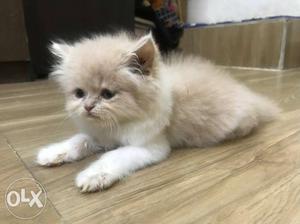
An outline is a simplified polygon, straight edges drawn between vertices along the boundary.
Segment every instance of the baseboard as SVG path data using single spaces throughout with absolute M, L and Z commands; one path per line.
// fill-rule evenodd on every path
M 180 46 L 184 52 L 200 55 L 213 61 L 219 65 L 240 67 L 266 69 L 278 70 L 295 68 L 300 67 L 300 19 L 294 18 L 281 18 L 269 20 L 258 20 L 251 22 L 227 24 L 221 25 L 202 27 L 189 28 L 185 30 Z

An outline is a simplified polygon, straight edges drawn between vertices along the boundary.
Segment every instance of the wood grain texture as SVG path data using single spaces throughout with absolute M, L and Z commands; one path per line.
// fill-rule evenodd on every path
M 287 69 L 300 67 L 300 37 L 299 39 L 300 33 L 300 19 L 295 19 L 297 20 L 289 20 L 287 23 L 287 32 L 286 47 L 285 58 L 284 67 Z
M 228 69 L 232 75 L 251 88 L 273 98 L 283 109 L 281 118 L 277 121 L 267 125 L 245 138 L 233 141 L 226 142 L 214 147 L 199 149 L 182 149 L 173 151 L 169 159 L 159 164 L 140 171 L 118 183 L 108 190 L 92 194 L 81 194 L 74 184 L 75 175 L 97 157 L 93 156 L 82 161 L 53 168 L 45 168 L 37 166 L 34 161 L 38 148 L 42 146 L 68 137 L 76 132 L 63 109 L 63 98 L 54 84 L 49 81 L 42 81 L 30 83 L 0 85 L 0 146 L 1 154 L 0 181 L 1 196 L 9 183 L 19 177 L 33 176 L 47 189 L 49 204 L 54 206 L 43 213 L 40 220 L 32 220 L 33 223 L 47 223 L 152 223 L 251 224 L 300 224 L 300 74 L 300 70 L 280 72 Z M 1 206 L 0 223 L 19 223 Z
M 62 218 L 58 212 L 54 208 L 50 200 L 47 200 L 46 206 L 41 214 L 32 220 L 26 220 L 18 219 L 11 214 L 9 212 L 6 207 L 5 203 L 5 194 L 8 187 L 12 182 L 20 178 L 33 178 L 31 171 L 27 169 L 21 158 L 20 158 L 18 154 L 11 145 L 8 139 L 1 133 L 0 140 L 1 165 L 0 180 L 0 202 L 1 200 L 0 209 L 0 223 L 46 223 L 59 223 Z M 30 208 L 28 206 L 23 208 L 23 213 L 26 214 Z
M 239 23 L 231 25 L 223 25 L 201 28 L 190 28 L 185 30 L 181 43 L 181 47 L 185 52 L 199 55 L 209 59 L 220 65 L 265 68 L 277 68 L 279 61 L 284 22 L 284 20 L 269 21 L 263 21 L 248 23 Z

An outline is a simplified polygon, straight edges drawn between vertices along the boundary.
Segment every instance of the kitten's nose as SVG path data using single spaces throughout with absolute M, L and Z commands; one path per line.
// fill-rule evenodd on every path
M 89 112 L 96 106 L 94 105 L 84 105 L 85 110 L 88 112 Z

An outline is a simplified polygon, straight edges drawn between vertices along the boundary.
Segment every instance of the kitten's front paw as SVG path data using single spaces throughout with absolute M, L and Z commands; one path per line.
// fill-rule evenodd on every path
M 53 144 L 41 149 L 38 154 L 37 159 L 37 163 L 42 166 L 54 166 L 61 165 L 65 160 L 66 154 L 67 156 L 66 150 L 64 150 L 60 144 Z
M 118 180 L 119 179 L 115 176 L 111 174 L 92 169 L 93 168 L 87 168 L 87 169 L 79 173 L 77 177 L 76 178 L 76 186 L 80 188 L 82 193 L 83 192 L 94 192 L 96 191 L 105 189 L 110 187 L 114 182 Z

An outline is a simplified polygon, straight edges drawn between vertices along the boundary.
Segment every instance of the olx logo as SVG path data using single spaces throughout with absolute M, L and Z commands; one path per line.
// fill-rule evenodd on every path
M 46 205 L 47 197 L 46 192 L 43 186 L 33 178 L 21 178 L 16 180 L 8 186 L 5 196 L 5 200 L 6 206 L 10 213 L 17 218 L 24 219 L 32 219 L 39 215 L 43 210 Z
M 39 199 L 40 194 L 41 196 L 42 190 L 38 190 L 40 191 L 36 194 L 34 191 L 30 191 L 32 198 L 26 198 L 26 189 L 22 188 L 20 193 L 16 191 L 10 191 L 7 195 L 6 199 L 9 206 L 13 207 L 18 206 L 21 202 L 24 203 L 28 203 L 31 208 L 35 203 L 37 207 L 42 208 L 43 206 L 43 205 Z M 13 199 L 11 198 L 15 198 L 15 200 L 13 203 Z

